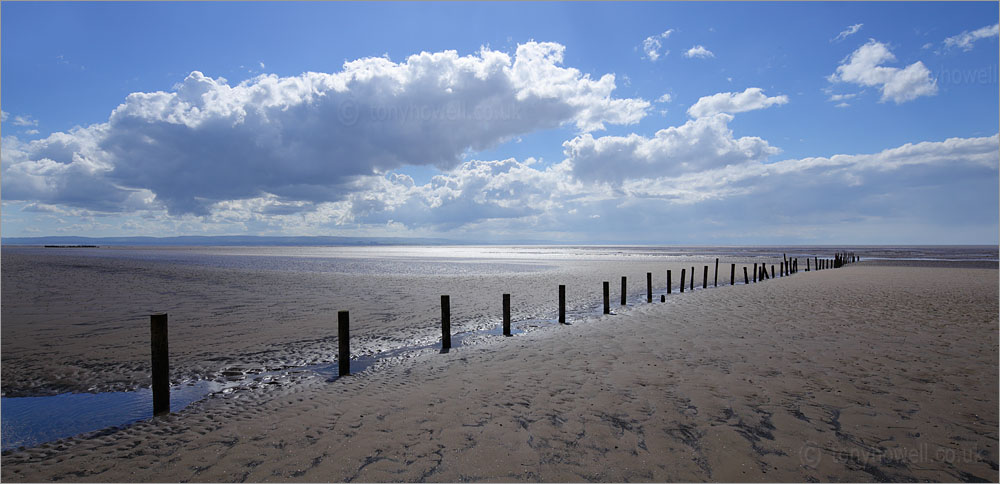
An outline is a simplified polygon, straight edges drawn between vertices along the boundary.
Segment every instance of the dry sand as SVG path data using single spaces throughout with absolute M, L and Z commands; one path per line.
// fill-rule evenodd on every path
M 998 480 L 998 270 L 869 266 L 861 264 L 837 270 L 805 273 L 760 284 L 697 292 L 615 315 L 411 359 L 330 383 L 304 374 L 277 385 L 211 398 L 170 416 L 136 424 L 124 430 L 58 442 L 2 456 L 2 478 L 6 481 L 413 481 L 779 481 Z

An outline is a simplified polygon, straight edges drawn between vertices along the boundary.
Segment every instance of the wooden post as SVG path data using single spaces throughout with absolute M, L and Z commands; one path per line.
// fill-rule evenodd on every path
M 670 294 L 672 290 L 671 270 L 667 270 L 667 288 L 666 290 L 667 294 Z
M 168 331 L 168 316 L 165 312 L 150 315 L 151 335 L 152 391 L 154 416 L 169 413 L 170 409 L 169 364 Z
M 566 324 L 565 319 L 565 285 L 559 285 L 559 324 Z
M 603 281 L 603 294 L 604 310 L 604 314 L 610 314 L 610 299 L 609 288 L 610 284 L 609 281 Z
M 718 274 L 719 262 L 719 258 L 716 258 L 715 262 L 714 283 L 714 287 L 718 287 Z
M 665 302 L 665 295 L 661 294 L 661 298 L 660 302 L 662 303 Z
M 338 373 L 340 377 L 350 375 L 350 360 L 349 337 L 349 311 L 338 311 L 338 344 L 339 348 L 338 357 Z
M 647 303 L 651 303 L 652 301 L 652 276 L 651 272 L 647 272 Z
M 442 332 L 442 350 L 447 350 L 451 348 L 450 317 L 450 297 L 447 295 L 441 295 L 441 310 Z
M 770 278 L 774 278 L 775 276 L 775 267 L 772 263 L 771 268 Z
M 680 283 L 680 292 L 682 293 L 684 292 L 686 273 L 686 269 L 682 269 Z
M 735 263 L 734 263 L 732 264 L 731 265 L 731 275 L 730 279 L 731 281 L 731 285 L 734 285 L 735 283 Z
M 503 302 L 503 336 L 512 336 L 511 329 L 510 302 L 510 294 L 503 294 L 502 300 Z
M 754 263 L 753 270 L 754 275 L 753 282 L 756 283 L 758 278 L 759 272 L 757 263 Z
M 694 289 L 695 275 L 694 277 L 695 268 L 696 267 L 692 266 L 690 274 L 690 290 L 694 291 Z
M 747 273 L 747 268 L 745 265 L 743 268 L 745 283 L 745 284 L 749 284 L 749 279 Z
M 806 259 L 807 261 L 807 265 L 806 272 L 810 272 L 810 261 L 807 257 Z
M 705 267 L 704 265 L 703 278 L 703 289 L 707 289 L 707 279 L 709 268 L 710 267 L 706 265 Z
M 779 276 L 781 277 L 785 277 L 786 275 L 785 268 L 785 264 L 786 263 L 782 262 L 780 263 L 779 264 Z
M 621 305 L 624 306 L 626 305 L 627 295 L 627 291 L 626 276 L 622 276 L 621 283 L 621 296 L 620 294 L 621 301 Z

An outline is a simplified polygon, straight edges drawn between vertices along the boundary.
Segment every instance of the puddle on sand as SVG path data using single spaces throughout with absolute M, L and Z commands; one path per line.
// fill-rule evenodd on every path
M 0 400 L 2 449 L 6 450 L 23 446 L 28 447 L 51 441 L 113 426 L 123 426 L 152 416 L 152 398 L 150 388 L 134 391 L 94 393 L 68 393 L 51 396 L 29 397 L 5 397 Z M 181 409 L 213 392 L 223 390 L 227 384 L 213 381 L 199 381 L 191 384 L 178 385 L 171 388 L 171 409 Z
M 51 396 L 25 397 L 0 397 L 0 448 L 5 451 L 22 447 L 31 447 L 56 440 L 112 427 L 120 427 L 152 417 L 152 392 L 148 387 L 133 391 L 93 393 L 68 393 Z M 259 373 L 252 373 L 227 381 L 200 380 L 171 387 L 171 410 L 175 412 L 214 393 L 231 391 L 256 384 L 266 384 L 292 372 L 311 371 L 327 378 L 330 382 L 338 378 L 338 364 L 333 362 Z M 408 346 L 372 355 L 363 355 L 351 358 L 351 372 L 356 375 L 381 361 L 403 357 L 426 351 L 439 351 L 440 343 Z M 498 325 L 488 329 L 452 334 L 452 348 L 461 347 L 468 339 L 490 335 L 502 336 L 502 328 Z M 524 333 L 529 328 L 555 323 L 547 320 L 528 320 L 512 324 L 512 335 Z

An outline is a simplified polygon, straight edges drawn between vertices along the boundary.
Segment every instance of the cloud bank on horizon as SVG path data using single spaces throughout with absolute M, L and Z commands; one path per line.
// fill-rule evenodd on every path
M 307 235 L 428 235 L 505 240 L 520 238 L 578 241 L 690 241 L 671 230 L 697 228 L 697 244 L 731 240 L 823 242 L 830 237 L 869 241 L 921 238 L 944 228 L 953 232 L 940 240 L 977 239 L 997 224 L 998 134 L 913 141 L 865 153 L 786 157 L 781 145 L 788 140 L 765 140 L 742 118 L 766 113 L 778 117 L 803 96 L 771 86 L 740 86 L 736 91 L 704 92 L 684 110 L 689 118 L 672 125 L 654 115 L 651 101 L 622 89 L 622 74 L 566 65 L 568 47 L 559 43 L 529 41 L 505 51 L 486 47 L 465 56 L 454 50 L 416 53 L 397 63 L 384 56 L 347 60 L 337 72 L 308 72 L 292 76 L 261 74 L 235 84 L 194 70 L 168 91 L 133 92 L 101 122 L 35 138 L 4 135 L 2 147 L 2 194 L 5 213 L 14 210 L 29 221 L 12 226 L 5 216 L 5 236 L 33 235 L 31 218 L 54 220 L 57 228 L 78 235 L 270 234 Z M 829 69 L 821 100 L 858 103 L 860 93 L 831 94 L 830 85 L 877 89 L 883 109 L 941 95 L 943 90 L 922 60 L 899 64 L 889 45 L 871 38 Z M 538 133 L 563 133 L 560 159 L 547 161 L 540 154 L 479 159 L 482 152 L 498 152 Z M 642 40 L 642 57 L 665 63 L 674 28 Z M 942 41 L 965 51 L 977 40 L 997 33 L 974 29 Z M 4 121 L 34 129 L 39 125 L 27 113 L 4 114 Z M 697 44 L 684 57 L 717 60 L 724 58 Z M 857 22 L 834 38 L 845 44 L 863 25 Z M 648 97 L 663 105 L 678 100 L 661 89 Z M 984 201 L 994 203 L 970 214 L 968 210 Z M 431 174 L 418 182 L 415 168 Z

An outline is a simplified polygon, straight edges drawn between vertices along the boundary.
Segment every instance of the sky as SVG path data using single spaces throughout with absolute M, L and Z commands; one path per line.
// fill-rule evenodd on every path
M 0 5 L 0 147 L 0 232 L 4 237 L 41 236 L 314 235 L 430 237 L 489 242 L 545 241 L 572 243 L 751 245 L 786 244 L 998 244 L 998 111 L 998 6 L 997 2 L 697 3 L 406 3 L 276 2 L 107 3 L 5 2 Z

